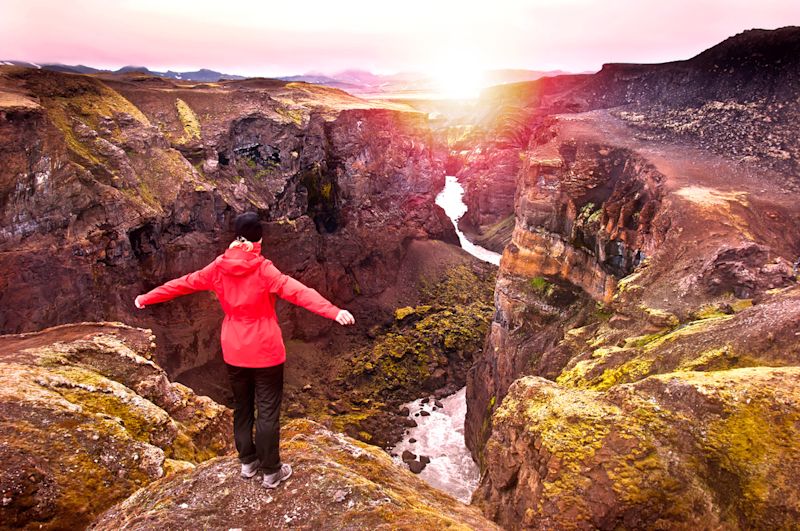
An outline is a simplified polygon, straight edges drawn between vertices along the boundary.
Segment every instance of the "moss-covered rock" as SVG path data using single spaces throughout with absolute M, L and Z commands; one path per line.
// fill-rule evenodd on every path
M 96 530 L 205 529 L 284 529 L 288 528 L 344 530 L 369 529 L 498 529 L 495 525 L 481 516 L 478 511 L 429 486 L 410 472 L 399 467 L 381 450 L 332 432 L 311 421 L 298 418 L 283 428 L 282 458 L 293 465 L 294 475 L 279 488 L 271 491 L 260 487 L 260 476 L 250 481 L 239 478 L 237 461 L 230 457 L 214 459 L 196 468 L 153 483 L 106 512 L 91 528 Z
M 328 422 L 333 429 L 379 445 L 390 443 L 405 428 L 394 417 L 398 404 L 441 389 L 453 392 L 464 386 L 467 372 L 483 345 L 493 310 L 491 302 L 494 277 L 492 266 L 475 266 L 458 265 L 448 270 L 438 282 L 427 281 L 422 291 L 422 305 L 397 308 L 389 325 L 378 331 L 373 344 L 359 350 L 340 370 L 337 407 L 330 411 L 327 401 L 312 400 L 307 410 L 313 418 Z
M 0 424 L 0 457 L 4 464 L 0 479 L 3 503 L 0 507 L 0 520 L 8 526 L 50 529 L 74 529 L 87 525 L 94 516 L 140 487 L 171 472 L 194 467 L 199 462 L 231 451 L 231 411 L 179 384 L 171 383 L 162 369 L 149 360 L 155 346 L 151 332 L 113 323 L 88 323 L 51 328 L 38 333 L 0 336 Z
M 494 431 L 486 449 L 487 471 L 473 500 L 486 514 L 507 528 L 560 529 L 667 529 L 684 528 L 717 529 L 793 529 L 800 515 L 800 494 L 795 479 L 800 471 L 800 368 L 772 368 L 760 367 L 711 372 L 681 372 L 650 377 L 634 384 L 616 386 L 605 392 L 569 389 L 538 377 L 524 377 L 513 384 L 493 419 Z

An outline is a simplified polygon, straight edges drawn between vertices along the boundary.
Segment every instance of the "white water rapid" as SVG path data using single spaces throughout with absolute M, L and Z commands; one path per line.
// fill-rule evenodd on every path
M 458 221 L 467 212 L 467 206 L 463 201 L 464 189 L 455 176 L 447 176 L 443 190 L 436 196 L 435 203 L 441 207 L 452 221 L 459 239 L 462 248 L 469 253 L 479 259 L 499 266 L 501 255 L 497 253 L 474 244 L 468 240 L 458 227 Z
M 419 425 L 408 430 L 403 438 L 391 451 L 397 463 L 402 464 L 402 452 L 408 451 L 416 455 L 430 458 L 430 462 L 419 474 L 421 478 L 434 487 L 446 492 L 465 503 L 469 503 L 472 494 L 479 482 L 479 470 L 466 447 L 464 437 L 464 423 L 466 412 L 466 387 L 440 401 L 442 407 L 438 407 L 432 397 L 419 399 L 404 405 L 410 409 L 410 417 Z M 499 265 L 501 255 L 474 244 L 468 240 L 458 227 L 458 221 L 468 210 L 463 201 L 464 189 L 455 176 L 447 176 L 444 189 L 437 196 L 435 202 L 444 210 L 455 226 L 462 248 L 480 260 Z M 422 411 L 429 413 L 423 416 Z

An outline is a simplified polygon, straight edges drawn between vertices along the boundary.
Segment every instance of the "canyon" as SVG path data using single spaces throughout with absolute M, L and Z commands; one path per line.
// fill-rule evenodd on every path
M 796 266 L 800 252 L 800 136 L 800 28 L 745 31 L 688 60 L 656 65 L 607 64 L 596 74 L 559 76 L 491 88 L 471 110 L 438 125 L 420 110 L 399 102 L 365 101 L 335 89 L 261 78 L 193 84 L 135 73 L 79 75 L 0 66 L 0 325 L 4 375 L 2 450 L 13 466 L 1 477 L 3 521 L 21 527 L 176 528 L 199 521 L 212 528 L 244 527 L 242 514 L 259 513 L 257 524 L 271 527 L 410 528 L 539 529 L 790 529 L 800 521 L 800 494 L 793 480 L 800 471 L 800 296 Z M 360 326 L 348 331 L 293 307 L 278 308 L 288 352 L 284 444 L 303 471 L 282 490 L 269 494 L 237 479 L 226 431 L 230 416 L 218 345 L 220 313 L 212 296 L 202 293 L 137 313 L 131 304 L 135 294 L 204 265 L 228 246 L 232 217 L 243 210 L 257 210 L 265 222 L 265 253 L 277 266 L 353 312 Z M 380 451 L 396 443 L 413 420 L 397 413 L 401 404 L 430 394 L 441 399 L 466 385 L 465 441 L 482 474 L 469 508 L 431 488 Z M 459 236 L 435 197 L 446 185 L 445 175 L 454 175 L 464 187 L 467 210 L 458 227 L 472 242 L 502 254 L 499 270 L 458 248 Z M 76 450 L 51 456 L 46 447 Z M 104 493 L 87 501 L 87 488 Z

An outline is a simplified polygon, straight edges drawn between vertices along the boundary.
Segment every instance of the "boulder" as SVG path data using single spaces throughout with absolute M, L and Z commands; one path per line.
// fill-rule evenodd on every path
M 232 457 L 218 458 L 144 488 L 125 501 L 109 509 L 91 528 L 96 531 L 104 530 L 263 529 L 301 528 L 306 529 L 428 529 L 451 528 L 494 530 L 496 525 L 482 517 L 479 512 L 434 489 L 394 463 L 384 451 L 332 432 L 311 421 L 297 419 L 287 424 L 282 431 L 282 458 L 293 465 L 294 475 L 276 490 L 265 490 L 257 480 L 244 480 L 239 477 L 238 462 Z
M 538 377 L 523 377 L 513 384 L 493 420 L 493 432 L 485 451 L 486 472 L 472 500 L 489 516 L 508 529 L 788 529 L 796 526 L 800 512 L 800 493 L 796 482 L 800 469 L 800 368 L 755 367 L 712 372 L 681 372 L 650 377 L 633 384 L 618 385 L 605 392 L 569 389 Z
M 0 419 L 0 457 L 3 463 L 0 480 L 3 502 L 0 506 L 0 521 L 11 527 L 42 526 L 53 529 L 83 528 L 99 513 L 141 487 L 178 470 L 191 469 L 199 462 L 232 451 L 231 411 L 181 385 L 169 381 L 164 371 L 150 360 L 153 351 L 152 332 L 115 323 L 84 323 L 51 328 L 37 333 L 0 336 Z

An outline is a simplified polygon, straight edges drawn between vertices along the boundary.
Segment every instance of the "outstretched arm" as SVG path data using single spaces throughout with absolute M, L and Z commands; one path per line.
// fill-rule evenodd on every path
M 296 305 L 301 306 L 319 315 L 336 321 L 342 325 L 354 324 L 355 320 L 348 310 L 342 310 L 331 303 L 315 290 L 306 286 L 292 277 L 282 274 L 274 265 L 268 264 L 265 274 L 273 281 L 269 291 Z
M 139 308 L 143 308 L 147 305 L 168 301 L 179 296 L 205 290 L 211 290 L 211 273 L 214 267 L 214 261 L 204 268 L 175 279 L 169 281 L 145 294 L 137 296 L 135 300 L 135 305 Z

